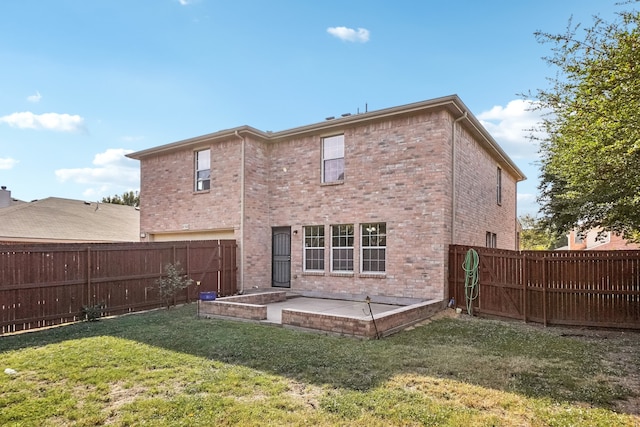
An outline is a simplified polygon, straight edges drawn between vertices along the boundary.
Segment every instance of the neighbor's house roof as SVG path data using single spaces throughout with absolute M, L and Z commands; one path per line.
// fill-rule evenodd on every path
M 466 129 L 478 138 L 479 142 L 490 155 L 499 162 L 504 169 L 510 171 L 518 182 L 527 178 L 456 94 L 425 101 L 384 109 L 350 115 L 344 115 L 338 118 L 331 117 L 322 122 L 276 132 L 265 132 L 247 125 L 220 131 L 128 154 L 129 158 L 140 160 L 164 153 L 187 149 L 194 149 L 200 146 L 243 134 L 269 142 L 274 142 L 293 137 L 304 136 L 320 132 L 328 132 L 332 130 L 342 129 L 357 124 L 364 124 L 384 120 L 388 118 L 401 117 L 427 111 L 447 110 L 457 118 L 465 118 L 461 122 L 465 125 Z
M 10 206 L 8 207 L 12 206 L 21 205 L 27 203 L 29 203 L 28 202 L 13 198 L 11 198 L 9 204 L 10 202 Z M 1 206 L 0 208 L 2 208 Z
M 124 242 L 139 241 L 139 209 L 129 206 L 50 197 L 45 199 L 14 205 L 0 209 L 0 242 L 31 242 L 50 243 L 54 242 L 67 243 L 90 242 Z

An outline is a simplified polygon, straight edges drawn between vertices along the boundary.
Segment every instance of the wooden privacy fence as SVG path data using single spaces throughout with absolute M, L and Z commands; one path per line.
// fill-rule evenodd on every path
M 473 303 L 473 312 L 478 314 L 518 319 L 528 322 L 562 325 L 640 329 L 640 251 L 512 251 L 473 247 L 479 253 L 479 296 Z M 454 299 L 459 307 L 465 307 L 465 273 L 463 265 L 469 246 L 451 245 L 449 251 L 449 296 Z
M 173 302 L 182 303 L 198 299 L 198 292 L 215 291 L 221 296 L 236 294 L 236 240 L 211 240 L 204 241 L 148 243 L 72 244 L 0 245 L 0 333 L 5 333 L 38 328 L 80 320 L 84 306 L 93 307 L 100 306 L 102 316 L 115 315 L 161 307 L 165 304 L 157 292 L 156 280 L 165 275 L 165 265 L 180 262 L 180 268 L 195 282 L 176 296 Z

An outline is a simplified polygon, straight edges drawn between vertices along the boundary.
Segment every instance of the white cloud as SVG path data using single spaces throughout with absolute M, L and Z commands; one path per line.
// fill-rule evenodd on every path
M 355 30 L 351 28 L 343 27 L 330 27 L 326 29 L 328 33 L 342 40 L 352 42 L 359 42 L 364 43 L 369 41 L 370 35 L 369 30 L 363 28 L 359 28 Z
M 537 110 L 532 110 L 533 102 L 524 100 L 513 100 L 508 103 L 506 107 L 500 106 L 494 106 L 491 110 L 480 113 L 477 117 L 494 138 L 513 159 L 537 159 L 538 155 L 538 144 L 530 139 L 532 133 L 532 129 L 538 127 L 544 112 Z M 538 138 L 543 135 L 537 134 Z
M 54 113 L 35 114 L 31 112 L 17 112 L 4 116 L 0 117 L 0 123 L 5 123 L 12 127 L 16 127 L 22 129 L 40 129 L 69 132 L 79 131 L 84 129 L 84 119 L 78 115 L 74 115 Z
M 18 162 L 19 161 L 12 158 L 0 158 L 0 170 L 8 170 L 13 168 Z
M 185 6 L 190 4 L 191 2 L 192 4 L 192 0 L 179 0 L 177 1 L 181 4 L 179 5 Z
M 531 203 L 536 201 L 536 196 L 535 194 L 525 193 L 518 193 L 517 195 L 517 199 L 518 203 Z
M 101 200 L 104 195 L 120 194 L 118 191 L 112 192 L 111 186 L 107 185 L 103 185 L 96 188 L 88 188 L 82 193 L 85 198 L 89 200 Z
M 40 102 L 40 101 L 42 97 L 38 90 L 37 92 L 36 90 L 36 94 L 28 96 L 27 99 L 29 102 L 36 103 Z
M 60 182 L 71 182 L 92 186 L 83 192 L 86 195 L 104 195 L 118 194 L 124 189 L 135 188 L 139 188 L 139 165 L 137 161 L 125 157 L 125 155 L 134 151 L 126 149 L 108 149 L 104 152 L 96 154 L 92 163 L 96 167 L 92 167 L 69 169 L 59 169 L 55 171 L 55 175 Z
M 547 111 L 533 109 L 535 101 L 512 100 L 505 106 L 496 106 L 477 115 L 478 119 L 511 158 L 518 163 L 527 177 L 527 180 L 518 184 L 518 193 L 517 197 L 518 209 L 518 216 L 527 213 L 537 217 L 540 207 L 537 202 L 536 190 L 539 182 L 539 170 L 535 163 L 539 158 L 539 144 L 535 141 L 530 139 L 533 129 L 537 128 L 541 122 L 543 116 Z M 538 139 L 545 136 L 541 133 L 533 133 Z
M 96 154 L 94 158 L 93 164 L 100 166 L 105 166 L 114 165 L 118 164 L 122 166 L 128 166 L 134 164 L 137 170 L 138 165 L 137 161 L 127 158 L 126 155 L 133 152 L 132 150 L 124 149 L 107 149 L 105 152 Z
M 518 217 L 527 214 L 537 218 L 539 215 L 540 207 L 537 202 L 537 198 L 536 194 L 529 193 L 523 192 L 524 193 L 518 192 L 517 197 Z

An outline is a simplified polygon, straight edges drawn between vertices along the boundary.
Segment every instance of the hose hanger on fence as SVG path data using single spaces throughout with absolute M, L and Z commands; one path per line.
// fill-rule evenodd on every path
M 473 249 L 469 249 L 466 254 L 464 259 L 463 268 L 465 272 L 465 296 L 467 312 L 469 315 L 473 316 L 473 301 L 479 296 L 479 288 L 478 284 L 479 278 L 478 274 L 479 264 L 479 254 Z

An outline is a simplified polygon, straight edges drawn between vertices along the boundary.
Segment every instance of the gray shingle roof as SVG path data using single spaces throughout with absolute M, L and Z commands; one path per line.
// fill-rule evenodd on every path
M 0 209 L 0 241 L 76 242 L 104 242 L 139 241 L 140 222 L 139 209 L 128 206 L 51 197 L 27 203 L 23 203 Z

